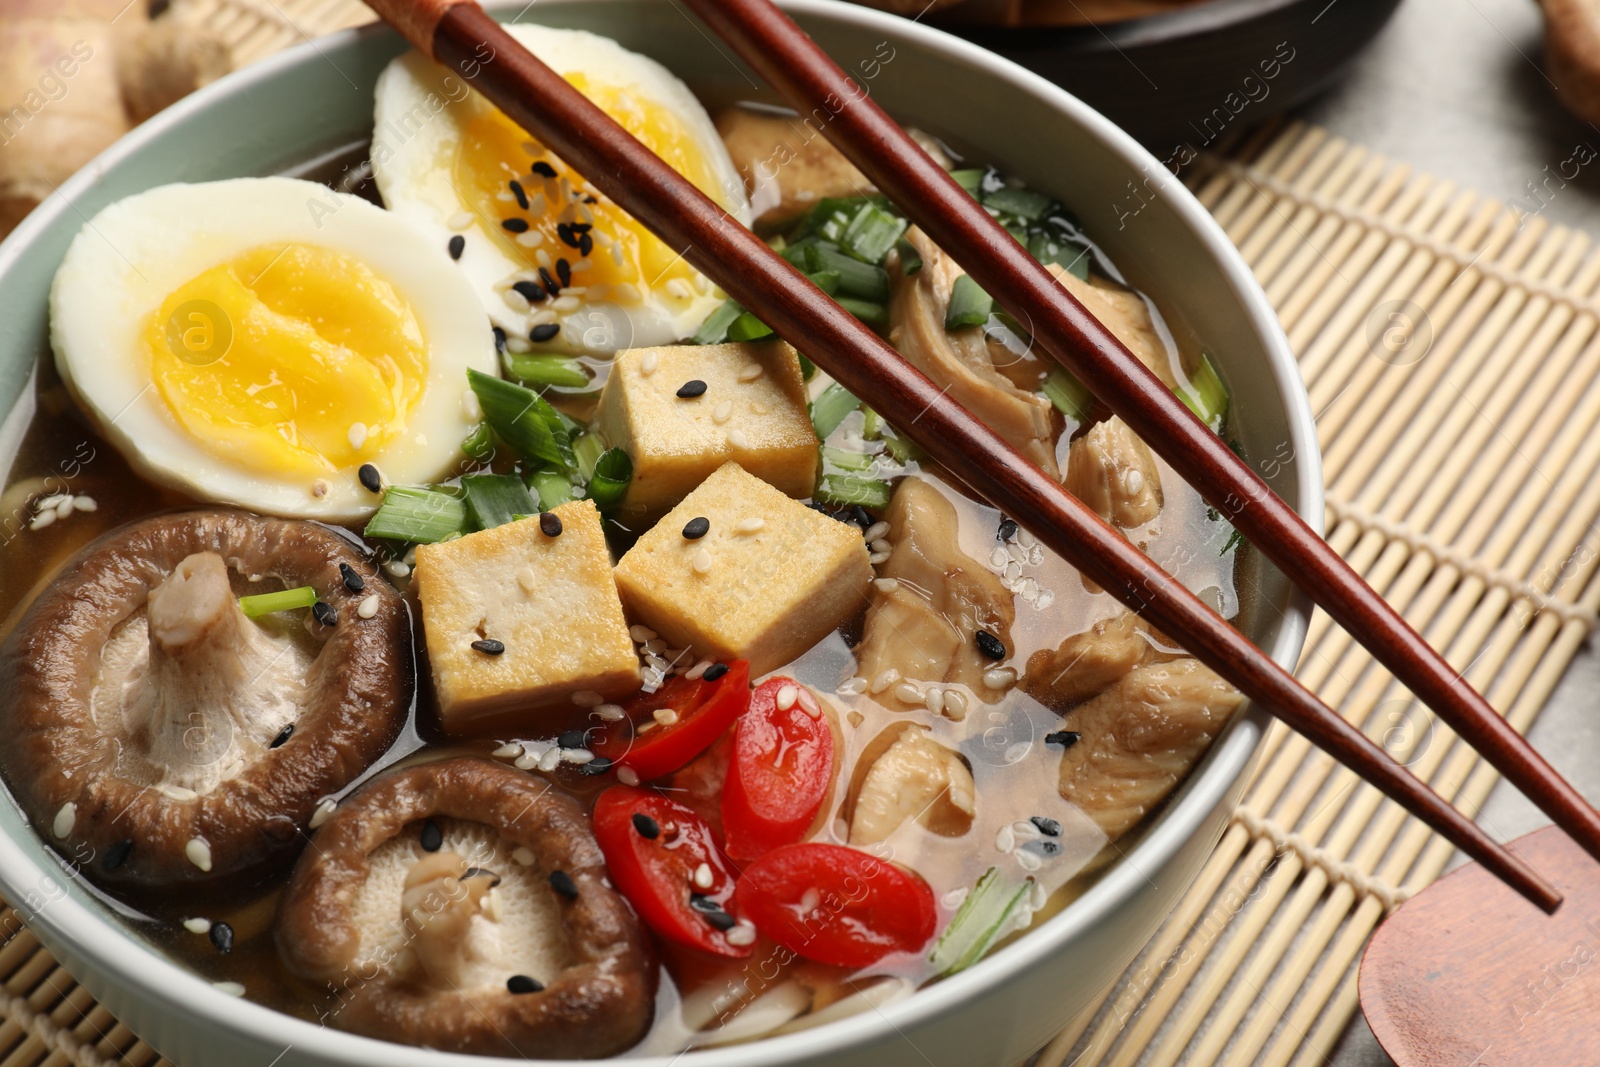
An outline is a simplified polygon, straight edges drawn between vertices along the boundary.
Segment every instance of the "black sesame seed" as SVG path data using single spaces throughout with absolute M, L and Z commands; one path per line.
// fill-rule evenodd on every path
M 519 995 L 541 992 L 545 988 L 540 982 L 526 975 L 514 975 L 507 979 L 506 985 L 509 992 Z
M 235 937 L 233 929 L 227 922 L 213 922 L 208 931 L 209 938 L 213 946 L 219 954 L 226 955 L 232 952 Z
M 1062 847 L 1059 842 L 1051 840 L 1045 840 L 1037 843 L 1037 848 L 1043 855 L 1052 856 L 1060 854 Z
M 542 282 L 549 295 L 553 298 L 559 296 L 561 286 L 545 267 L 539 267 L 539 274 Z
M 703 674 L 702 678 L 707 681 L 716 681 L 725 675 L 729 669 L 727 665 L 719 663 L 711 665 Z
M 450 237 L 447 247 L 448 252 L 453 260 L 459 260 L 464 251 L 465 245 L 465 239 L 463 235 L 457 234 Z
M 512 217 L 502 220 L 501 225 L 506 231 L 517 234 L 523 233 L 529 230 L 529 223 L 524 219 Z
M 338 564 L 343 585 L 350 593 L 361 593 L 365 587 L 365 582 L 362 576 L 352 567 L 347 563 L 342 562 Z
M 870 513 L 863 507 L 859 505 L 853 505 L 850 510 L 853 521 L 865 531 L 877 522 Z
M 580 773 L 587 776 L 597 776 L 605 773 L 613 767 L 613 760 L 602 756 L 597 756 L 589 762 L 580 766 Z
M 997 636 L 985 630 L 978 630 L 975 634 L 975 643 L 980 653 L 988 659 L 996 661 L 1004 659 L 1006 655 L 1005 646 Z
M 552 889 L 558 894 L 568 899 L 576 899 L 580 893 L 574 880 L 567 872 L 558 869 L 551 872 L 548 877 Z
M 523 280 L 514 283 L 511 287 L 513 291 L 517 292 L 531 303 L 539 303 L 547 299 L 547 293 L 540 284 L 527 280 Z
M 556 271 L 557 277 L 562 287 L 566 287 L 572 285 L 572 272 L 570 264 L 565 258 L 558 258 L 556 262 Z
M 592 195 L 585 195 L 583 198 L 583 202 L 589 205 L 593 205 L 599 203 L 596 197 Z
M 483 638 L 472 642 L 470 647 L 486 655 L 497 656 L 503 654 L 505 650 L 505 644 L 497 639 Z
M 733 916 L 724 911 L 718 910 L 704 913 L 704 917 L 708 924 L 720 931 L 727 931 L 737 924 Z
M 563 749 L 577 749 L 584 748 L 586 744 L 585 731 L 576 729 L 564 731 L 557 736 L 557 746 Z
M 532 172 L 546 178 L 553 178 L 557 177 L 557 173 L 553 166 L 547 162 L 541 160 L 533 163 L 531 167 Z
M 676 397 L 684 399 L 696 398 L 705 394 L 707 390 L 707 384 L 703 380 L 691 379 L 683 384 L 676 392 Z
M 492 327 L 496 351 L 500 353 L 504 352 L 506 347 L 507 335 L 504 329 L 497 325 Z M 541 300 L 543 295 L 541 291 Z
M 1062 730 L 1046 734 L 1045 741 L 1047 745 L 1059 745 L 1064 748 L 1070 748 L 1079 741 L 1081 736 L 1079 732 Z
M 333 607 L 325 602 L 318 600 L 311 606 L 311 612 L 319 624 L 331 627 L 337 624 L 337 612 Z
M 572 233 L 581 235 L 593 229 L 593 224 L 585 222 L 576 222 L 569 225 Z
M 1054 837 L 1060 836 L 1062 829 L 1060 822 L 1052 818 L 1041 816 L 1032 816 L 1030 821 L 1039 831 L 1047 836 Z
M 695 517 L 685 524 L 682 531 L 682 535 L 685 539 L 696 540 L 706 535 L 710 527 L 709 519 L 705 517 Z
M 544 323 L 533 326 L 529 333 L 530 340 L 536 343 L 543 343 L 553 339 L 560 333 L 561 325 L 554 323 Z
M 578 248 L 578 238 L 571 224 L 562 223 L 557 226 L 557 233 L 558 237 L 562 242 L 570 247 Z
M 646 839 L 653 840 L 660 836 L 660 826 L 654 819 L 642 813 L 636 812 L 632 817 L 633 824 L 637 832 Z
M 520 208 L 525 211 L 530 207 L 529 200 L 526 192 L 519 181 L 513 179 L 509 181 L 509 188 L 516 200 Z
M 382 491 L 381 477 L 377 468 L 373 464 L 365 463 L 358 470 L 358 479 L 364 488 L 373 493 L 377 493 Z
M 581 256 L 587 257 L 592 253 L 594 245 L 593 238 L 587 234 L 579 235 L 577 248 Z
M 704 894 L 690 893 L 689 904 L 693 910 L 703 913 L 719 912 L 724 910 L 718 902 Z
M 555 537 L 560 535 L 563 529 L 561 519 L 552 512 L 545 511 L 539 514 L 539 523 L 541 531 L 548 537 Z
M 429 819 L 424 822 L 421 830 L 419 842 L 422 849 L 427 852 L 431 853 L 439 851 L 443 843 L 442 831 L 434 820 Z
M 501 884 L 502 880 L 500 876 L 491 870 L 484 868 L 473 866 L 467 868 L 460 876 L 458 880 L 464 882 L 477 877 L 487 877 L 492 879 L 490 889 Z
M 280 747 L 288 741 L 294 732 L 295 728 L 295 723 L 286 724 L 271 743 L 269 747 L 273 749 Z
M 128 859 L 134 847 L 135 842 L 130 837 L 113 845 L 106 853 L 102 860 L 102 868 L 107 871 L 115 870 L 121 867 Z
M 1003 518 L 1000 523 L 997 530 L 997 539 L 1004 542 L 1010 541 L 1018 533 L 1018 525 L 1015 520 L 1008 518 Z

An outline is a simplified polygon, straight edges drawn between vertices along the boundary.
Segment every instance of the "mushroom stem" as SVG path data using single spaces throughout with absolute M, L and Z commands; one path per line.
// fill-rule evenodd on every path
M 499 881 L 491 872 L 470 868 L 458 853 L 445 850 L 423 856 L 408 870 L 401 899 L 402 914 L 424 981 L 436 987 L 458 989 L 472 957 L 468 936 L 472 918 L 480 913 L 482 900 Z
M 238 608 L 225 561 L 215 552 L 199 552 L 188 556 L 147 596 L 148 662 L 144 669 L 130 676 L 124 699 L 124 712 L 133 743 L 163 773 L 162 782 L 204 793 L 228 777 L 233 766 L 292 720 L 301 684 L 293 671 L 267 676 L 291 651 L 286 639 L 274 638 L 249 621 Z

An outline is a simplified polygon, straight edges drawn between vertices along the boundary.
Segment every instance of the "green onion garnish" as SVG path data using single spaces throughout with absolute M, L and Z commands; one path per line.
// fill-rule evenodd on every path
M 1063 367 L 1053 365 L 1039 391 L 1064 415 L 1080 425 L 1088 421 L 1094 397 L 1078 379 Z
M 469 368 L 467 372 L 471 387 L 478 398 L 486 420 L 500 437 L 527 460 L 558 464 L 564 462 L 561 451 L 557 446 L 553 430 L 541 409 L 542 399 L 530 389 Z
M 835 381 L 827 386 L 811 404 L 811 418 L 819 439 L 826 440 L 851 412 L 860 406 L 860 400 Z
M 612 448 L 601 455 L 596 463 L 588 488 L 589 497 L 603 514 L 610 514 L 620 505 L 625 494 L 633 473 L 633 463 L 628 453 L 623 448 Z
M 983 197 L 983 203 L 986 208 L 1027 221 L 1038 219 L 1046 213 L 1053 203 L 1050 197 L 1038 192 L 1018 187 L 1006 186 L 987 193 Z
M 586 432 L 573 441 L 572 446 L 580 475 L 586 481 L 592 478 L 596 463 L 605 449 L 604 441 L 596 432 Z
M 823 270 L 806 275 L 810 280 L 827 294 L 833 296 L 838 290 L 841 279 L 840 275 L 837 271 L 829 270 Z
M 773 330 L 751 313 L 745 311 L 729 325 L 726 332 L 727 340 L 734 342 L 742 342 L 760 340 L 772 336 Z
M 420 486 L 392 486 L 386 491 L 382 504 L 367 523 L 364 536 L 418 544 L 440 542 L 466 531 L 468 520 L 465 500 L 445 492 Z
M 882 303 L 862 300 L 842 295 L 835 298 L 838 304 L 865 324 L 872 326 L 886 326 L 889 321 L 888 308 Z
M 573 485 L 570 479 L 565 473 L 549 469 L 539 469 L 528 476 L 527 488 L 537 495 L 538 510 L 549 511 L 573 498 Z
M 744 309 L 735 301 L 727 300 L 711 312 L 693 336 L 692 343 L 699 345 L 710 345 L 723 343 L 726 339 L 729 326 L 744 313 Z
M 923 263 L 922 257 L 913 244 L 903 238 L 897 242 L 896 247 L 899 254 L 899 261 L 902 274 L 907 277 L 915 276 L 921 268 Z
M 982 169 L 963 169 L 950 172 L 950 177 L 970 194 L 976 196 L 980 189 L 986 172 Z
M 1231 394 L 1208 353 L 1201 353 L 1196 370 L 1190 377 L 1188 386 L 1177 389 L 1177 395 L 1200 419 L 1216 432 L 1220 432 L 1225 422 L 1230 403 Z
M 880 263 L 908 227 L 907 220 L 892 214 L 869 201 L 858 209 L 838 239 L 842 250 L 860 261 L 872 264 Z
M 903 465 L 926 458 L 926 455 L 921 448 L 908 438 L 901 436 L 896 432 L 884 432 L 882 439 L 886 450 L 898 464 Z
M 821 451 L 823 459 L 829 467 L 841 470 L 858 472 L 871 470 L 875 456 L 871 454 L 824 446 Z
M 871 509 L 882 509 L 888 505 L 891 494 L 891 486 L 886 481 L 849 474 L 825 474 L 814 496 L 815 500 L 831 506 L 858 505 Z
M 508 474 L 481 473 L 466 475 L 461 479 L 468 514 L 477 529 L 487 530 L 514 521 L 514 516 L 537 510 L 527 488 L 517 476 Z
M 508 353 L 502 356 L 507 372 L 512 377 L 535 388 L 557 387 L 584 389 L 592 383 L 587 370 L 579 360 L 569 356 L 544 354 L 534 355 Z
M 944 324 L 946 330 L 951 330 L 984 325 L 994 310 L 994 300 L 968 275 L 963 274 L 955 279 L 946 312 Z
M 493 453 L 493 437 L 491 429 L 487 422 L 480 422 L 462 442 L 462 451 L 472 458 L 478 460 L 488 459 Z
M 877 440 L 882 437 L 886 424 L 882 417 L 872 408 L 863 405 L 861 409 L 864 417 L 863 428 L 863 437 L 868 440 Z
M 889 300 L 889 282 L 887 272 L 877 265 L 862 262 L 826 244 L 818 242 L 807 246 L 805 270 L 809 273 L 830 271 L 839 273 L 838 292 L 844 295 L 881 303 Z
M 253 618 L 280 611 L 308 608 L 318 600 L 316 590 L 310 585 L 273 592 L 241 597 L 238 602 L 240 609 L 245 616 Z
M 1015 908 L 1032 886 L 1031 878 L 1019 884 L 1002 885 L 998 868 L 991 867 L 979 879 L 936 944 L 929 960 L 935 973 L 944 976 L 960 971 L 978 961 L 996 941 Z

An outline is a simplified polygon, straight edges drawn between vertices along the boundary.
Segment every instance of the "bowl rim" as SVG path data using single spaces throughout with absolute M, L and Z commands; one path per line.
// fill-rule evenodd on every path
M 964 971 L 888 1005 L 799 1032 L 759 1040 L 762 1062 L 782 1065 L 886 1037 L 953 1010 L 1009 971 L 1029 969 L 1094 927 L 1139 889 L 1145 871 L 1161 868 L 1191 839 L 1249 766 L 1270 718 L 1265 710 L 1251 705 L 1231 723 L 1135 847 L 1077 899 L 1035 929 Z M 25 885 L 47 888 L 79 877 L 69 867 L 46 868 L 33 860 L 11 836 L 0 832 L 0 886 L 26 923 L 39 922 L 106 981 L 144 989 L 177 1016 L 242 1034 L 261 1043 L 305 1048 L 327 1058 L 350 1063 L 381 1061 L 396 1067 L 476 1067 L 518 1061 L 410 1047 L 340 1031 L 232 995 L 168 958 L 68 891 L 38 899 Z M 1291 505 L 1314 529 L 1322 529 L 1325 514 L 1321 458 L 1308 396 L 1276 314 L 1242 258 L 1217 222 L 1179 181 L 1165 182 L 1169 209 L 1203 242 L 1260 339 L 1285 413 L 1300 489 Z M 779 0 L 786 12 L 862 31 L 891 33 L 1038 98 L 1104 145 L 1134 172 L 1154 173 L 1163 165 L 1118 126 L 1056 85 L 1013 62 L 942 30 L 842 0 Z M 379 23 L 309 40 L 241 69 L 181 100 L 117 141 L 62 185 L 0 244 L 0 276 L 12 269 L 50 222 L 73 207 L 74 199 L 153 138 L 185 122 L 220 96 L 263 90 L 301 64 L 327 61 L 322 50 L 393 32 Z M 745 1043 L 667 1055 L 627 1058 L 644 1067 L 745 1067 L 754 1045 Z M 1309 622 L 1310 601 L 1291 585 L 1279 632 L 1269 653 L 1292 670 Z M 521 0 L 485 3 L 493 13 L 529 9 Z

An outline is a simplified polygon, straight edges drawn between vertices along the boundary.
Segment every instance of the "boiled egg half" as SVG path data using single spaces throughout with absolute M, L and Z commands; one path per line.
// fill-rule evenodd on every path
M 72 393 L 105 436 L 147 477 L 199 498 L 272 514 L 349 521 L 373 511 L 379 498 L 361 483 L 361 467 L 371 463 L 385 482 L 427 482 L 457 474 L 461 443 L 477 422 L 465 370 L 497 371 L 494 341 L 470 286 L 443 249 L 413 226 L 364 200 L 302 180 L 274 177 L 162 186 L 105 207 L 75 238 L 52 284 L 51 337 L 57 367 Z
M 691 335 L 723 298 L 703 275 L 477 93 L 460 76 L 414 52 L 394 60 L 378 80 L 371 162 L 382 198 L 390 210 L 427 229 L 437 246 L 455 255 L 513 354 L 532 350 L 601 357 L 625 348 L 671 343 Z M 587 32 L 514 24 L 505 29 L 577 89 L 743 224 L 751 220 L 743 183 L 703 106 L 682 82 L 655 61 Z

